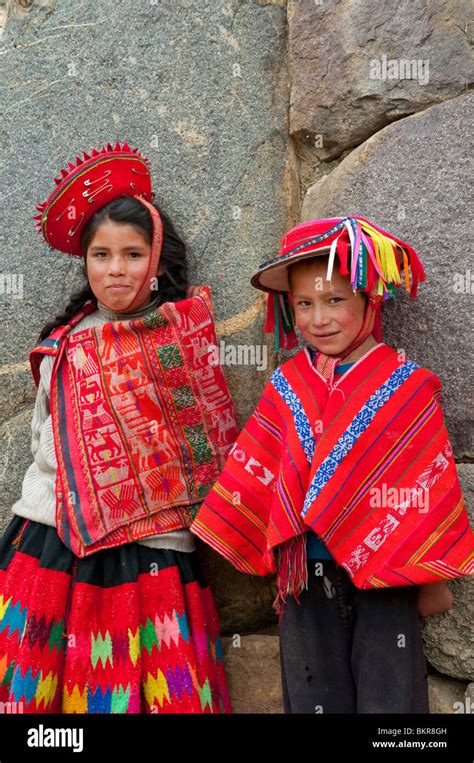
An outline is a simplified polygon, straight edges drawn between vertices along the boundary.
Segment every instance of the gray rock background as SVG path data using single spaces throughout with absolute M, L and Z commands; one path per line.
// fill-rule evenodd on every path
M 271 371 L 285 356 L 272 353 L 273 340 L 262 339 L 263 300 L 248 284 L 256 265 L 277 253 L 283 232 L 297 222 L 311 217 L 359 213 L 414 244 L 428 272 L 417 302 L 402 300 L 384 307 L 384 340 L 438 373 L 444 385 L 443 406 L 466 498 L 471 505 L 473 474 L 471 364 L 472 267 L 468 261 L 472 213 L 471 199 L 472 63 L 469 54 L 468 2 L 463 0 L 402 0 L 394 14 L 392 5 L 373 0 L 241 2 L 237 0 L 165 0 L 67 3 L 63 0 L 8 0 L 0 2 L 2 107 L 0 142 L 2 221 L 0 237 L 0 522 L 5 528 L 30 458 L 30 422 L 35 393 L 27 358 L 42 325 L 60 311 L 81 280 L 80 264 L 65 255 L 48 253 L 33 228 L 34 204 L 48 197 L 57 171 L 79 152 L 124 139 L 150 159 L 156 194 L 188 244 L 193 282 L 211 284 L 221 339 L 238 344 L 266 344 L 269 364 L 264 373 L 251 366 L 224 367 L 243 425 L 249 416 Z M 262 579 L 242 575 L 204 546 L 200 549 L 220 612 L 231 691 L 238 712 L 281 712 L 276 621 L 271 608 L 276 589 L 273 576 Z M 453 712 L 453 697 L 460 697 L 472 677 L 472 606 L 473 578 L 451 582 L 456 602 L 451 612 L 424 621 L 423 634 L 430 667 L 430 700 L 433 712 Z M 371 61 L 417 61 L 420 78 L 377 79 L 371 76 Z M 21 299 L 10 292 L 5 277 L 24 276 Z M 465 290 L 454 290 L 454 273 L 465 278 Z M 421 82 L 422 71 L 428 61 L 429 81 Z M 235 635 L 243 635 L 237 650 Z
M 290 115 L 291 134 L 297 142 L 322 142 L 314 138 L 321 136 L 323 145 L 315 145 L 318 157 L 326 159 L 338 158 L 343 151 L 359 144 L 388 124 L 466 91 L 473 82 L 474 68 L 471 58 L 472 28 L 469 22 L 473 6 L 466 0 L 402 0 L 396 6 L 376 0 L 341 0 L 337 2 L 306 0 L 289 0 L 289 44 L 292 84 Z M 402 67 L 405 77 L 396 76 Z
M 425 646 L 425 653 L 429 663 L 441 673 L 458 679 L 474 681 L 474 576 L 469 578 L 457 579 L 449 583 L 454 599 L 453 607 L 441 615 L 424 619 L 422 627 L 422 634 Z M 474 526 L 474 470 L 471 464 L 459 464 L 458 469 L 462 488 L 469 510 L 471 526 Z

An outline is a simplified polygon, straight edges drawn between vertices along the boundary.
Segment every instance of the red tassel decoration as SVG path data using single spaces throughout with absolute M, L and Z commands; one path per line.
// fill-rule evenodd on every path
M 277 614 L 281 617 L 286 601 L 287 595 L 294 595 L 299 605 L 298 594 L 308 587 L 307 553 L 306 548 L 306 532 L 294 537 L 287 541 L 277 548 L 278 562 L 278 570 L 277 577 L 278 593 L 273 605 Z

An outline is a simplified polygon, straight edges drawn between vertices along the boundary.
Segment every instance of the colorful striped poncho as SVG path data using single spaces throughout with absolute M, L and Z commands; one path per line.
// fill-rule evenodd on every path
M 302 350 L 276 370 L 268 381 L 256 409 L 234 444 L 218 481 L 208 495 L 190 529 L 243 572 L 260 575 L 278 572 L 279 593 L 274 605 L 281 614 L 287 593 L 297 594 L 308 585 L 304 535 L 310 528 L 323 540 L 333 557 L 347 572 L 357 589 L 423 584 L 474 573 L 474 536 L 470 527 L 439 399 L 442 384 L 435 374 L 404 358 L 384 343 L 379 343 L 358 360 L 331 389 L 312 363 L 308 349 Z
M 59 327 L 30 353 L 30 360 L 35 383 L 39 382 L 39 365 L 44 354 L 55 355 L 51 384 L 51 417 L 58 465 L 55 486 L 57 531 L 65 545 L 79 557 L 89 556 L 99 550 L 188 527 L 196 515 L 202 499 L 215 482 L 239 430 L 234 406 L 221 367 L 208 363 L 209 348 L 217 345 L 209 286 L 189 287 L 187 299 L 165 303 L 142 319 L 108 322 L 101 326 L 70 332 L 81 319 L 97 307 L 89 302 L 64 326 Z

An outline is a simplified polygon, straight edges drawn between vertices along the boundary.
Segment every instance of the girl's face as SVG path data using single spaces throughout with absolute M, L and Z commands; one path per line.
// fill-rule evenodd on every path
M 106 220 L 99 227 L 93 236 L 86 253 L 87 276 L 93 293 L 102 304 L 114 311 L 124 311 L 134 298 L 147 274 L 150 256 L 151 247 L 144 235 L 133 225 Z M 150 302 L 151 290 L 145 298 L 139 307 Z M 157 275 L 164 273 L 164 267 L 160 266 Z
M 301 263 L 292 270 L 289 297 L 295 313 L 295 323 L 308 343 L 314 348 L 326 354 L 336 356 L 345 350 L 357 336 L 362 325 L 365 309 L 365 299 L 359 291 L 353 292 L 349 276 L 341 276 L 335 267 L 330 281 L 326 281 L 327 259 L 323 258 Z

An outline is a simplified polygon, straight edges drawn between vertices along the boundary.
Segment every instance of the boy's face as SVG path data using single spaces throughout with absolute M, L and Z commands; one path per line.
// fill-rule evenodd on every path
M 331 281 L 326 281 L 327 258 L 316 258 L 296 264 L 291 270 L 289 298 L 295 313 L 295 323 L 305 339 L 312 347 L 326 354 L 336 356 L 345 350 L 359 333 L 363 320 L 366 301 L 359 291 L 353 292 L 349 276 L 342 276 L 337 272 L 338 264 L 336 260 Z

